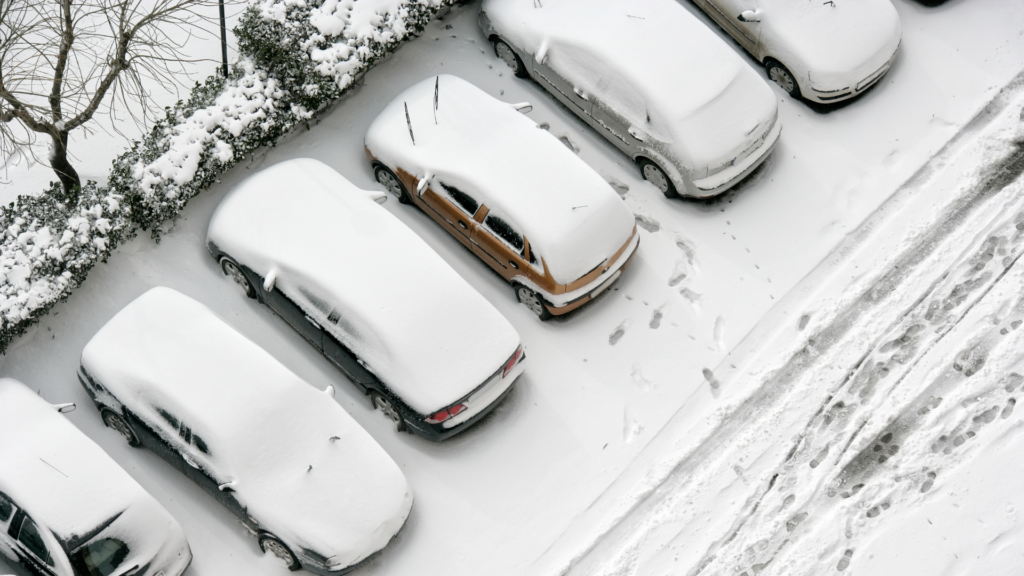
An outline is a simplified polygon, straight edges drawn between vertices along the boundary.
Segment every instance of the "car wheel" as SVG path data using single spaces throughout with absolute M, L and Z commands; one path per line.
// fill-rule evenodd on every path
M 401 414 L 390 400 L 378 392 L 371 392 L 371 401 L 374 408 L 380 411 L 389 419 L 395 423 L 398 431 L 402 432 L 406 430 L 406 426 L 405 421 Z
M 141 443 L 137 435 L 131 425 L 121 416 L 110 410 L 103 410 L 102 417 L 105 425 L 123 436 L 131 447 L 139 447 Z
M 289 570 L 294 571 L 301 569 L 301 566 L 297 559 L 287 546 L 275 536 L 271 534 L 262 534 L 259 539 L 259 543 L 261 550 L 265 553 L 270 553 L 279 558 L 286 564 Z
M 516 285 L 515 290 L 517 300 L 528 308 L 532 312 L 542 320 L 546 320 L 552 317 L 551 313 L 541 299 L 535 292 L 524 286 L 520 285 Z
M 800 90 L 795 78 L 786 67 L 779 62 L 774 60 L 767 60 L 765 64 L 768 77 L 778 85 L 788 94 L 794 98 L 800 98 Z
M 495 54 L 502 60 L 512 69 L 515 76 L 521 78 L 528 78 L 529 74 L 522 60 L 510 45 L 504 41 L 499 39 L 494 39 L 493 42 Z
M 677 191 L 673 183 L 662 169 L 656 164 L 642 157 L 638 162 L 643 178 L 650 182 L 662 192 L 666 198 L 672 199 L 679 197 Z
M 381 165 L 377 165 L 374 169 L 376 180 L 387 189 L 387 191 L 396 196 L 401 204 L 411 204 L 411 199 L 406 188 L 399 178 L 388 167 Z
M 249 280 L 242 271 L 241 267 L 238 263 L 227 257 L 223 257 L 220 262 L 223 273 L 230 277 L 237 284 L 241 286 L 245 294 L 249 298 L 255 298 L 256 294 L 255 290 Z

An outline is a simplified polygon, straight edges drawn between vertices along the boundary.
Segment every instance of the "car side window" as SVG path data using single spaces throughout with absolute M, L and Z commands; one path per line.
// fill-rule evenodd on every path
M 518 253 L 522 256 L 525 245 L 523 236 L 508 223 L 500 217 L 493 215 L 488 215 L 484 221 L 485 227 L 489 230 L 496 236 L 510 246 Z
M 457 206 L 471 217 L 476 214 L 479 207 L 479 202 L 470 195 L 452 185 L 441 183 L 441 187 L 445 190 L 446 193 Z
M 55 566 L 50 556 L 38 527 L 33 520 L 26 515 L 23 519 L 19 534 L 18 539 L 30 552 L 50 566 Z
M 177 431 L 179 436 L 184 442 L 195 446 L 201 452 L 208 455 L 210 454 L 209 448 L 205 441 L 200 436 L 196 434 L 187 426 L 167 411 L 161 408 L 156 408 L 157 413 L 171 426 L 171 428 Z
M 0 493 L 0 522 L 6 522 L 10 520 L 14 510 L 13 502 L 8 498 L 4 494 Z

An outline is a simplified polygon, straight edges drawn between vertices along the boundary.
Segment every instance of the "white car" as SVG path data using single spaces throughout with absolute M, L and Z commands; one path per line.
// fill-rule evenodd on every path
M 838 102 L 858 95 L 879 81 L 891 67 L 901 40 L 901 23 L 897 12 L 889 0 L 834 0 L 820 1 L 774 0 L 693 0 L 704 11 L 760 62 L 765 66 L 768 76 L 790 95 L 821 103 Z
M 9 564 L 27 574 L 42 576 L 176 576 L 183 573 L 191 562 L 192 556 L 182 528 L 167 511 L 97 445 L 58 412 L 73 410 L 74 404 L 53 406 L 17 380 L 2 378 L 0 382 L 0 553 Z
M 633 214 L 608 183 L 556 138 L 517 110 L 527 104 L 513 106 L 489 95 L 463 79 L 448 74 L 422 80 L 395 98 L 372 123 L 365 138 L 366 151 L 378 181 L 405 203 L 416 205 L 512 285 L 518 299 L 542 319 L 571 312 L 601 294 L 623 274 L 637 251 L 639 239 Z
M 333 389 L 317 391 L 198 302 L 168 288 L 153 288 L 119 311 L 89 342 L 82 352 L 79 379 L 96 404 L 106 425 L 124 436 L 130 445 L 149 447 L 229 509 L 257 537 L 260 548 L 282 559 L 291 570 L 302 568 L 323 576 L 341 574 L 383 548 L 406 522 L 414 497 L 399 466 L 333 399 Z
M 525 357 L 518 333 L 504 317 L 398 218 L 376 203 L 386 197 L 382 193 L 361 190 L 325 164 L 313 159 L 294 159 L 263 169 L 237 186 L 219 205 L 208 228 L 208 248 L 224 272 L 238 283 L 246 295 L 267 304 L 369 396 L 373 405 L 396 423 L 396 427 L 435 441 L 449 438 L 480 420 L 511 392 L 514 381 L 525 369 Z
M 494 45 L 496 53 L 521 77 L 530 77 L 630 157 L 639 167 L 643 176 L 669 196 L 711 197 L 728 190 L 760 165 L 776 145 L 781 131 L 775 94 L 733 50 L 675 0 L 483 0 L 479 20 L 483 32 Z

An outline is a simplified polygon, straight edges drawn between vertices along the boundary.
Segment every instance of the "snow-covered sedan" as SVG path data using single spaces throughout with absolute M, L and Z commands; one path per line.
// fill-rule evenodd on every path
M 378 181 L 405 203 L 415 204 L 512 285 L 518 299 L 542 319 L 572 311 L 598 296 L 620 277 L 635 255 L 639 243 L 634 216 L 607 182 L 562 143 L 514 108 L 455 76 L 443 75 L 419 82 L 394 99 L 372 123 L 365 138 L 366 152 Z
M 693 0 L 701 8 L 766 68 L 768 76 L 790 95 L 821 103 L 838 102 L 858 95 L 879 81 L 893 64 L 901 38 L 901 23 L 897 12 L 889 0 L 830 0 L 826 1 L 766 0 Z
M 479 18 L 481 28 L 500 56 L 520 78 L 530 77 L 636 162 L 643 176 L 670 198 L 680 195 L 705 198 L 727 191 L 760 165 L 774 148 L 781 132 L 776 98 L 772 91 L 734 51 L 675 0 L 484 0 Z
M 249 297 L 263 301 L 339 368 L 370 398 L 373 405 L 403 429 L 432 440 L 442 440 L 468 428 L 497 406 L 526 367 L 518 333 L 504 317 L 401 221 L 376 202 L 385 195 L 360 189 L 325 164 L 313 159 L 294 159 L 275 165 L 249 177 L 225 198 L 214 214 L 208 230 L 208 248 L 226 274 L 233 278 Z
M 398 465 L 333 399 L 333 389 L 317 391 L 198 302 L 166 287 L 152 288 L 120 311 L 89 341 L 82 353 L 79 379 L 96 404 L 106 425 L 124 436 L 130 445 L 149 447 L 229 509 L 257 538 L 261 549 L 282 559 L 291 570 L 302 568 L 321 575 L 341 574 L 383 548 L 406 522 L 414 497 Z
M 183 530 L 170 514 L 98 446 L 59 413 L 74 408 L 73 404 L 53 406 L 17 380 L 0 378 L 0 555 L 23 574 L 38 576 L 179 576 L 193 559 Z

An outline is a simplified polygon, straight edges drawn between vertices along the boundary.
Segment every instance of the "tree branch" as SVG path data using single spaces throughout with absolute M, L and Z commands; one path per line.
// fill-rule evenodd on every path
M 61 104 L 62 98 L 62 91 L 64 75 L 67 65 L 69 51 L 74 40 L 74 34 L 71 10 L 71 0 L 60 0 L 63 18 L 61 40 L 57 61 L 54 67 L 54 77 L 51 92 L 48 99 L 50 104 L 53 121 L 58 123 L 62 118 Z

